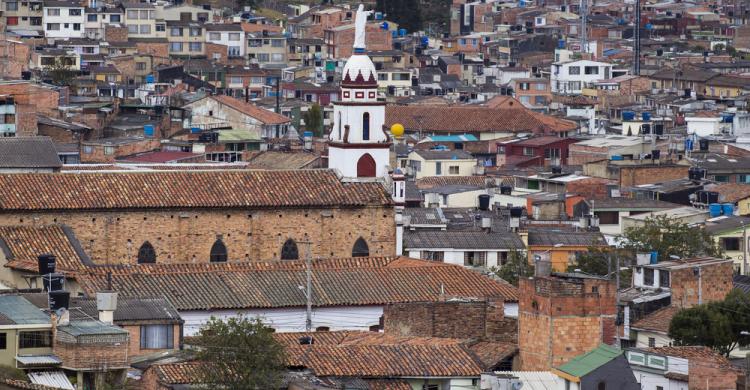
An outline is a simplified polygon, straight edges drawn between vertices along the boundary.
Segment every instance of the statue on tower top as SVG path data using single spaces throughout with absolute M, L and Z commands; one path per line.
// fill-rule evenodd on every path
M 364 52 L 366 45 L 366 29 L 367 19 L 369 15 L 373 13 L 373 11 L 364 11 L 364 5 L 360 4 L 357 10 L 355 20 L 355 37 L 353 47 L 355 50 L 355 52 Z

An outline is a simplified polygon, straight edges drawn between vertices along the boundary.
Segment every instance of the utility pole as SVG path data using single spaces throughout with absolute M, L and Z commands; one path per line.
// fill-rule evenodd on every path
M 581 48 L 582 53 L 588 53 L 588 47 L 587 26 L 588 4 L 588 0 L 580 0 L 579 11 L 580 16 L 581 20 L 581 30 L 580 34 Z
M 634 33 L 634 54 L 635 58 L 634 65 L 634 75 L 640 75 L 640 62 L 641 40 L 641 0 L 635 0 L 635 10 Z
M 312 281 L 311 283 L 312 271 L 310 242 L 306 242 L 306 247 L 307 245 L 305 259 L 306 269 L 306 331 L 311 333 L 312 327 Z
M 743 251 L 743 264 L 742 273 L 743 275 L 747 275 L 748 264 L 747 257 L 748 249 L 747 251 L 748 240 L 747 231 L 747 227 L 743 221 L 742 225 L 743 229 L 743 241 L 742 245 Z

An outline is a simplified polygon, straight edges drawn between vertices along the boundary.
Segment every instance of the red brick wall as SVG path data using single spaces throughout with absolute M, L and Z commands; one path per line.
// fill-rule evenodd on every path
M 15 84 L 8 84 L 0 85 L 0 95 L 10 95 L 14 97 L 16 104 L 16 116 L 17 126 L 16 130 L 18 136 L 33 136 L 37 135 L 37 114 L 42 114 L 54 117 L 59 116 L 57 111 L 59 100 L 59 92 L 48 88 L 39 87 L 29 82 L 20 82 Z
M 136 42 L 137 53 L 141 55 L 151 55 L 155 57 L 154 62 L 158 62 L 160 60 L 164 60 L 169 57 L 168 46 L 168 42 Z
M 703 303 L 723 300 L 726 296 L 733 288 L 733 265 L 731 261 L 715 265 L 701 267 L 701 284 L 700 289 Z M 672 305 L 680 307 L 690 307 L 698 304 L 699 293 L 698 278 L 695 274 L 692 267 L 670 271 L 670 282 L 672 297 Z
M 497 341 L 516 342 L 517 325 L 515 319 L 505 318 L 503 301 L 496 302 L 450 302 L 428 303 L 414 303 L 390 305 L 384 308 L 384 332 L 407 336 L 441 337 L 467 339 L 472 338 L 487 339 Z
M 131 360 L 136 357 L 158 353 L 158 352 L 169 351 L 169 349 L 141 349 L 140 344 L 140 325 L 124 325 L 120 327 L 130 332 L 130 337 L 128 349 L 128 355 Z M 180 324 L 173 324 L 173 350 L 178 350 L 180 347 Z
M 612 344 L 615 336 L 615 289 L 613 281 L 596 279 L 565 279 L 553 277 L 522 279 L 519 286 L 519 344 L 521 367 L 523 371 L 546 371 L 596 347 L 600 343 Z
M 109 42 L 124 42 L 128 41 L 128 30 L 126 26 L 121 27 L 110 24 L 105 24 L 105 40 Z
M 368 23 L 366 27 L 367 45 L 367 49 L 372 51 L 383 50 L 390 50 L 392 47 L 392 35 L 390 30 L 383 30 L 378 23 Z M 347 58 L 351 56 L 353 51 L 354 35 L 354 28 L 334 32 L 335 58 Z
M 206 58 L 210 60 L 214 60 L 214 54 L 218 54 L 220 56 L 218 62 L 222 64 L 227 64 L 228 58 L 228 46 L 212 43 L 205 43 Z
M 38 135 L 43 136 L 47 136 L 51 138 L 54 142 L 59 143 L 70 143 L 77 142 L 73 132 L 58 127 L 41 124 L 39 124 L 38 129 Z
M 98 143 L 82 143 L 82 149 L 80 154 L 82 163 L 110 163 L 115 161 L 119 157 L 127 156 L 139 153 L 157 150 L 160 146 L 160 142 L 158 138 L 148 138 L 140 141 L 117 145 L 107 145 Z M 114 149 L 114 153 L 109 155 L 105 154 L 105 147 L 112 146 Z M 84 153 L 84 147 L 89 146 L 93 148 L 92 153 Z
M 56 339 L 53 346 L 54 354 L 58 356 L 62 361 L 62 368 L 87 369 L 103 367 L 116 368 L 128 367 L 128 349 L 127 345 L 118 345 L 102 343 L 86 344 L 79 344 L 61 343 Z
M 657 183 L 667 181 L 687 178 L 688 174 L 688 166 L 620 166 L 620 187 L 626 187 Z
M 689 358 L 689 375 L 688 388 L 691 390 L 719 390 L 734 389 L 738 388 L 737 384 L 740 374 L 735 371 L 728 370 L 724 367 L 709 359 Z
M 30 46 L 24 43 L 8 40 L 6 40 L 0 47 L 0 57 L 3 57 L 6 62 L 3 67 L 4 75 L 3 75 L 5 79 L 21 79 L 21 72 L 27 69 L 31 55 Z

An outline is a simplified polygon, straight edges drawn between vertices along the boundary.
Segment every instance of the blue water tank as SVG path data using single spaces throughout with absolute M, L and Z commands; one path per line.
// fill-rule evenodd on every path
M 429 37 L 425 36 L 422 36 L 420 41 L 423 46 L 427 46 L 429 43 Z
M 734 204 L 730 203 L 724 203 L 722 206 L 722 211 L 724 215 L 729 216 L 733 215 L 734 213 Z
M 382 22 L 380 26 L 382 30 L 387 30 L 389 29 L 389 25 L 388 22 L 383 22 L 383 24 Z
M 306 131 L 303 133 L 303 137 L 305 138 L 309 137 L 313 137 L 313 132 L 311 131 Z
M 644 121 L 650 121 L 651 119 L 651 113 L 647 112 L 643 112 L 642 115 L 643 122 Z
M 563 39 L 559 39 L 558 42 L 558 49 L 565 49 L 565 40 Z
M 402 36 L 406 36 L 407 32 L 407 30 L 403 28 L 402 28 L 398 30 L 399 34 L 399 36 L 404 37 Z
M 154 83 L 155 81 L 155 79 L 153 75 L 150 74 L 146 76 L 146 83 Z
M 146 125 L 145 124 L 143 128 L 144 132 L 144 136 L 147 137 L 153 137 L 154 135 L 154 126 L 149 124 Z
M 392 37 L 395 38 L 398 36 L 398 31 L 394 30 L 390 33 L 392 33 Z
M 685 140 L 685 146 L 686 150 L 690 151 L 693 150 L 693 140 L 689 138 Z
M 734 114 L 723 114 L 722 117 L 722 122 L 725 123 L 733 123 Z
M 722 215 L 722 205 L 718 203 L 712 203 L 710 204 L 709 205 L 709 214 L 711 218 L 713 218 L 718 217 Z
M 623 156 L 621 155 L 612 155 L 610 159 L 613 161 L 620 161 L 624 160 Z
M 193 134 L 200 133 L 201 131 L 202 130 L 198 127 L 191 127 L 190 133 L 191 132 Z
M 658 251 L 651 251 L 650 256 L 650 263 L 653 264 L 657 264 L 658 262 Z
M 631 111 L 626 111 L 622 112 L 622 119 L 625 121 L 632 121 L 635 117 L 635 113 Z

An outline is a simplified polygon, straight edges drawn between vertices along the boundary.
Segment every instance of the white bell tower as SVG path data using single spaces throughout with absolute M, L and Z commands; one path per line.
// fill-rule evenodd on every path
M 383 127 L 385 120 L 385 102 L 378 101 L 377 73 L 374 65 L 365 50 L 365 28 L 368 15 L 373 11 L 364 11 L 364 6 L 360 5 L 356 14 L 355 29 L 354 53 L 345 64 L 342 75 L 340 99 L 334 103 L 333 117 L 333 126 L 329 135 L 328 167 L 339 170 L 345 177 L 382 177 L 388 174 L 391 141 Z

